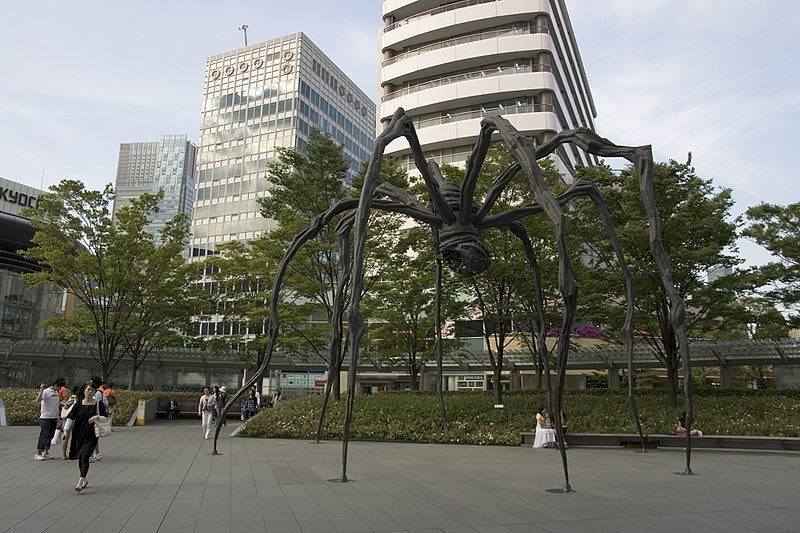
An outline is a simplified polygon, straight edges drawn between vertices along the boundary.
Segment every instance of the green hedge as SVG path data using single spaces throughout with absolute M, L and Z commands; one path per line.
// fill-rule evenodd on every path
M 504 409 L 494 409 L 492 393 L 446 393 L 445 399 L 449 428 L 444 432 L 440 430 L 438 403 L 434 394 L 409 392 L 393 393 L 388 392 L 356 397 L 350 434 L 353 440 L 386 440 L 416 442 L 518 445 L 521 431 L 532 431 L 535 425 L 535 409 L 541 403 L 546 403 L 545 394 L 534 391 L 517 391 L 504 394 Z M 720 391 L 716 389 L 702 389 L 695 392 L 694 400 L 696 421 L 694 425 L 708 434 L 731 435 L 800 437 L 800 394 L 796 391 Z M 630 404 L 625 391 L 599 389 L 565 392 L 564 404 L 572 433 L 636 433 L 630 413 Z M 273 409 L 268 409 L 250 420 L 242 431 L 241 436 L 309 439 L 314 437 L 322 398 L 314 397 L 288 398 Z M 680 410 L 668 407 L 665 392 L 648 390 L 637 393 L 637 403 L 644 431 L 650 434 L 662 434 L 675 428 L 675 420 Z M 330 402 L 321 436 L 325 439 L 340 439 L 345 401 Z
M 520 432 L 532 430 L 535 424 L 535 409 L 541 403 L 547 403 L 543 393 L 536 391 L 516 391 L 504 393 L 504 409 L 494 409 L 492 393 L 486 392 L 445 393 L 449 430 L 441 432 L 436 394 L 426 392 L 385 392 L 356 398 L 351 433 L 353 440 L 386 440 L 420 442 L 518 445 Z M 696 426 L 707 434 L 730 435 L 800 437 L 800 391 L 697 389 L 694 398 Z M 565 391 L 564 402 L 572 433 L 636 433 L 625 390 L 590 389 L 581 391 Z M 322 400 L 318 395 L 298 398 L 286 398 L 274 409 L 267 409 L 249 421 L 240 436 L 310 439 L 314 436 Z M 637 390 L 637 402 L 645 433 L 661 434 L 674 429 L 674 421 L 680 410 L 668 407 L 666 393 L 660 390 Z M 12 425 L 37 425 L 39 411 L 35 399 L 37 391 L 30 389 L 0 389 L 0 397 L 5 403 L 8 421 Z M 119 390 L 114 419 L 115 426 L 126 424 L 141 398 L 186 396 L 195 397 L 194 393 L 160 393 Z M 325 439 L 340 439 L 344 406 L 344 400 L 337 403 L 330 402 L 321 437 Z
M 0 390 L 0 397 L 5 405 L 8 425 L 38 425 L 38 419 L 40 410 L 39 405 L 35 400 L 39 389 L 24 389 L 6 388 Z M 116 389 L 118 402 L 114 409 L 113 425 L 125 425 L 136 410 L 139 399 L 147 399 L 157 397 L 173 398 L 178 397 L 200 397 L 196 393 L 180 393 L 170 392 L 158 393 L 143 391 L 131 391 Z

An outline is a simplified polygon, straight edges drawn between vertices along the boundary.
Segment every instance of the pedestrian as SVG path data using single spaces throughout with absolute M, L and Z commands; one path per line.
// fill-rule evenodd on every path
M 216 401 L 213 395 L 211 395 L 208 387 L 205 387 L 202 395 L 199 400 L 198 407 L 198 414 L 201 418 L 201 424 L 205 439 L 208 439 L 211 427 L 212 414 L 216 407 Z
M 257 409 L 261 409 L 261 395 L 256 386 L 254 384 L 251 388 L 254 392 L 256 400 L 257 405 Z
M 116 391 L 114 382 L 109 382 L 105 388 L 104 387 L 103 393 L 108 409 L 109 413 L 108 418 L 113 420 L 113 415 L 118 399 Z
M 58 378 L 48 387 L 45 383 L 41 383 L 39 389 L 36 399 L 40 406 L 40 416 L 39 420 L 40 428 L 40 432 L 37 444 L 37 452 L 34 459 L 39 461 L 49 459 L 51 459 L 49 452 L 52 440 L 55 434 L 58 423 L 60 411 L 60 389 L 65 386 L 65 382 L 64 378 Z
M 95 400 L 104 404 L 107 412 L 109 411 L 109 407 L 107 399 L 103 392 L 106 383 L 98 376 L 93 376 L 90 380 L 92 381 L 92 385 L 95 390 Z M 90 458 L 90 462 L 95 462 L 103 459 L 100 451 L 99 438 L 98 440 L 94 452 Z
M 215 396 L 216 406 L 216 413 L 218 424 L 221 420 L 222 425 L 226 427 L 226 421 L 222 414 L 227 402 L 227 390 L 225 386 L 220 386 Z
M 68 453 L 70 445 L 70 441 L 67 437 L 65 425 L 70 412 L 77 402 L 79 393 L 82 385 L 74 385 L 71 390 L 72 394 L 66 401 L 61 409 L 62 429 L 63 431 L 61 440 L 62 460 L 68 460 Z
M 256 414 L 258 410 L 258 405 L 257 400 L 255 394 L 255 390 L 256 389 L 252 388 L 248 391 L 248 395 L 242 407 L 241 418 L 243 421 L 248 419 Z
M 77 493 L 86 488 L 88 484 L 87 477 L 92 454 L 96 447 L 99 440 L 95 433 L 95 422 L 101 417 L 107 416 L 106 406 L 101 400 L 97 400 L 95 395 L 96 391 L 94 383 L 90 379 L 82 385 L 77 396 L 80 399 L 71 410 L 65 423 L 65 438 L 72 438 L 69 458 L 78 460 L 80 477 L 74 489 Z
M 276 407 L 278 403 L 281 399 L 281 389 L 277 389 L 273 396 L 271 400 L 271 407 Z
M 168 415 L 168 419 L 172 420 L 176 418 L 180 414 L 180 410 L 177 401 L 172 397 L 169 402 Z

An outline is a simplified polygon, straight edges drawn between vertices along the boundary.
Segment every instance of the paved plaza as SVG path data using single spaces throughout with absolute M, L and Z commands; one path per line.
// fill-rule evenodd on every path
M 198 421 L 158 421 L 143 427 L 121 427 L 102 441 L 103 460 L 91 465 L 88 488 L 80 493 L 72 491 L 78 476 L 77 461 L 33 461 L 38 427 L 0 427 L 0 531 L 37 532 L 216 532 L 220 531 L 319 532 L 563 532 L 754 531 L 800 531 L 800 454 L 791 452 L 696 451 L 693 455 L 694 476 L 675 475 L 683 470 L 684 458 L 681 450 L 657 450 L 644 454 L 629 449 L 577 448 L 568 450 L 573 494 L 547 492 L 564 486 L 558 451 L 551 449 L 351 442 L 348 472 L 351 482 L 339 484 L 341 443 L 221 437 L 218 456 L 211 456 L 211 440 L 203 440 Z

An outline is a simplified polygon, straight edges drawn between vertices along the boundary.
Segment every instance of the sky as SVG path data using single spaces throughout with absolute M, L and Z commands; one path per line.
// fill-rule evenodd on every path
M 162 134 L 187 134 L 192 141 L 198 142 L 205 61 L 208 56 L 243 46 L 245 24 L 249 45 L 298 31 L 302 31 L 374 100 L 377 94 L 381 0 L 297 0 L 287 3 L 274 0 L 139 0 L 132 2 L 38 0 L 34 1 L 0 0 L 0 176 L 41 189 L 67 178 L 79 179 L 94 190 L 114 181 L 120 143 L 158 140 Z M 734 216 L 761 202 L 787 204 L 800 201 L 800 187 L 796 187 L 794 154 L 800 121 L 800 62 L 796 55 L 800 39 L 800 2 L 793 0 L 740 1 L 736 0 L 566 0 L 595 105 L 597 133 L 621 145 L 652 144 L 656 161 L 686 161 L 689 152 L 698 175 L 734 192 Z M 766 261 L 767 253 L 743 240 L 739 249 L 752 265 Z

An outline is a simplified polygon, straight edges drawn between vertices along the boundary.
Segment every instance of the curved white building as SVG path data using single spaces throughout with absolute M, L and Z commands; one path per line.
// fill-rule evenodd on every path
M 464 0 L 455 2 L 440 0 L 383 0 L 381 50 L 379 120 L 384 124 L 398 107 L 403 107 L 413 119 L 426 156 L 440 163 L 463 164 L 477 139 L 481 118 L 487 114 L 502 114 L 520 131 L 535 138 L 538 145 L 557 132 L 580 126 L 592 128 L 596 112 L 564 0 Z M 569 172 L 575 163 L 589 164 L 595 161 L 579 149 L 561 148 L 557 157 L 562 171 Z M 387 155 L 402 157 L 408 153 L 408 144 L 398 139 L 387 150 Z

